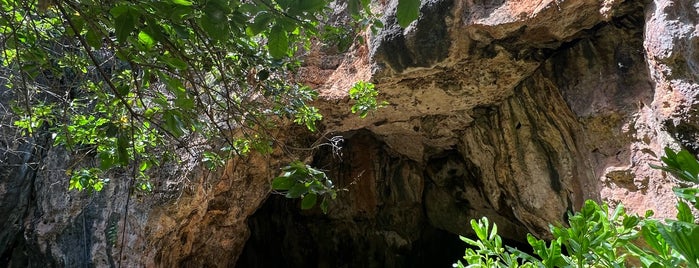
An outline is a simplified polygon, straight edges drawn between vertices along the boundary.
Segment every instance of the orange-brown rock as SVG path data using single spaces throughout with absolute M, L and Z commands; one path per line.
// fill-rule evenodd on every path
M 317 210 L 299 211 L 298 202 L 270 193 L 270 181 L 285 158 L 278 152 L 268 157 L 254 156 L 230 162 L 224 169 L 212 173 L 191 165 L 178 168 L 183 173 L 163 172 L 155 196 L 135 196 L 128 201 L 127 180 L 119 180 L 96 197 L 66 192 L 65 165 L 69 157 L 58 148 L 45 152 L 39 140 L 7 145 L 24 154 L 3 154 L 0 185 L 0 254 L 0 261 L 15 267 L 43 266 L 202 267 L 416 267 L 449 265 L 464 252 L 456 234 L 470 235 L 469 220 L 486 216 L 498 224 L 500 232 L 511 243 L 524 242 L 527 231 L 546 238 L 548 224 L 565 221 L 567 211 L 577 209 L 585 199 L 622 203 L 638 214 L 652 208 L 661 217 L 674 217 L 673 180 L 648 166 L 656 163 L 666 145 L 699 153 L 699 83 L 699 7 L 691 1 L 669 0 L 640 1 L 620 0 L 422 0 L 420 19 L 404 29 L 397 26 L 395 16 L 397 0 L 376 2 L 373 8 L 384 10 L 384 29 L 342 54 L 320 49 L 311 51 L 298 79 L 318 88 L 322 97 L 316 104 L 323 110 L 322 134 L 302 134 L 294 128 L 281 130 L 280 138 L 301 148 L 325 137 L 344 136 L 341 155 L 327 147 L 297 153 L 299 157 L 328 172 L 342 190 L 326 216 Z M 349 113 L 351 103 L 345 91 L 357 80 L 373 81 L 389 105 L 363 119 Z M 112 242 L 108 230 L 117 227 L 118 239 Z

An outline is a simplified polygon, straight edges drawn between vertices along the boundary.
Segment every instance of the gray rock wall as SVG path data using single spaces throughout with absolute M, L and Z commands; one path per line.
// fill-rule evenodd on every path
M 486 215 L 498 224 L 502 235 L 512 243 L 523 242 L 526 231 L 545 238 L 548 223 L 564 221 L 567 211 L 579 207 L 585 199 L 622 202 L 633 211 L 656 210 L 656 215 L 673 217 L 672 180 L 647 166 L 656 162 L 664 146 L 684 146 L 696 153 L 699 124 L 697 97 L 698 6 L 687 1 L 658 0 L 654 1 L 463 1 L 423 1 L 420 19 L 404 30 L 397 27 L 392 17 L 396 2 L 374 4 L 375 9 L 386 9 L 385 30 L 341 55 L 308 54 L 312 61 L 303 69 L 324 98 L 317 103 L 325 115 L 320 134 L 308 134 L 295 127 L 279 130 L 277 137 L 296 147 L 310 146 L 323 135 L 345 135 L 342 159 L 328 151 L 276 151 L 270 156 L 253 156 L 232 161 L 222 171 L 206 172 L 189 163 L 178 168 L 164 167 L 155 178 L 158 183 L 155 195 L 129 193 L 128 169 L 115 175 L 105 191 L 95 194 L 69 192 L 66 171 L 75 164 L 89 165 L 91 160 L 78 159 L 59 148 L 52 148 L 46 136 L 29 139 L 19 137 L 6 110 L 2 117 L 0 184 L 0 263 L 13 267 L 234 267 L 268 267 L 272 265 L 291 267 L 375 267 L 422 266 L 442 262 L 448 265 L 462 253 L 456 234 L 469 235 L 468 220 Z M 306 159 L 329 172 L 343 190 L 326 216 L 316 210 L 299 212 L 297 201 L 270 195 L 269 181 L 288 158 Z M 362 120 L 349 113 L 350 102 L 345 91 L 357 79 L 372 80 L 390 105 Z M 328 55 L 333 67 L 311 65 L 323 61 Z M 3 106 L 10 93 L 3 89 Z

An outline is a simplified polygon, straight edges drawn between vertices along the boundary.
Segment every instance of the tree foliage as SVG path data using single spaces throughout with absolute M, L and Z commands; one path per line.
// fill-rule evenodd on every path
M 308 104 L 318 96 L 313 89 L 293 81 L 293 75 L 300 65 L 298 56 L 308 50 L 312 40 L 336 35 L 349 29 L 326 24 L 330 0 L 63 0 L 0 0 L 0 86 L 10 90 L 13 98 L 12 109 L 19 118 L 15 123 L 29 139 L 45 132 L 51 134 L 55 145 L 65 147 L 75 153 L 98 158 L 98 164 L 76 166 L 70 170 L 70 189 L 99 191 L 108 180 L 102 174 L 107 170 L 130 167 L 138 189 L 149 191 L 152 186 L 147 174 L 150 168 L 186 155 L 201 159 L 211 168 L 221 165 L 226 159 L 255 151 L 268 154 L 278 145 L 270 130 L 288 122 L 296 122 L 315 132 L 322 117 L 318 109 Z M 349 12 L 359 23 L 349 31 L 358 31 L 367 26 L 382 26 L 371 12 L 369 0 L 348 0 Z M 401 0 L 402 9 L 416 9 L 405 4 L 411 1 Z

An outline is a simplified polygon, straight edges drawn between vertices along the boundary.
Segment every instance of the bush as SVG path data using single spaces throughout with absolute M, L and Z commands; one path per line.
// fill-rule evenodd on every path
M 654 212 L 648 210 L 643 217 L 626 214 L 623 204 L 619 204 L 610 215 L 607 203 L 600 205 L 591 200 L 586 201 L 580 211 L 570 215 L 566 226 L 550 226 L 553 240 L 549 242 L 538 239 L 529 233 L 527 239 L 533 250 L 534 256 L 517 249 L 503 245 L 495 224 L 491 227 L 487 218 L 471 221 L 472 227 L 476 234 L 476 240 L 460 237 L 464 242 L 473 247 L 466 250 L 464 256 L 465 264 L 458 260 L 453 267 L 625 267 L 629 260 L 635 259 L 644 267 L 699 267 L 699 227 L 689 205 L 698 209 L 699 188 L 693 187 L 677 187 L 673 189 L 679 199 L 677 207 L 677 220 L 660 220 L 651 218 Z M 699 161 L 686 150 L 675 152 L 666 148 L 666 156 L 661 158 L 666 166 L 652 166 L 670 173 L 685 184 L 690 183 L 694 185 L 699 182 Z

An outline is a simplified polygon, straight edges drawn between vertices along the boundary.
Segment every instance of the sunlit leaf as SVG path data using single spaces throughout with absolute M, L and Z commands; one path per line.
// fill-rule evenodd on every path
M 268 37 L 268 47 L 270 55 L 275 58 L 278 59 L 282 58 L 286 56 L 289 49 L 289 41 L 286 30 L 285 32 L 282 27 L 276 24 L 272 29 Z
M 155 45 L 155 41 L 152 36 L 147 33 L 143 31 L 140 31 L 138 34 L 138 39 L 139 43 L 143 45 L 147 50 L 149 50 Z
M 396 17 L 399 25 L 403 27 L 407 27 L 411 23 L 417 19 L 419 15 L 420 0 L 399 0 L 396 13 Z
M 190 6 L 194 4 L 190 1 L 186 0 L 172 0 L 172 3 L 179 5 L 186 6 Z

